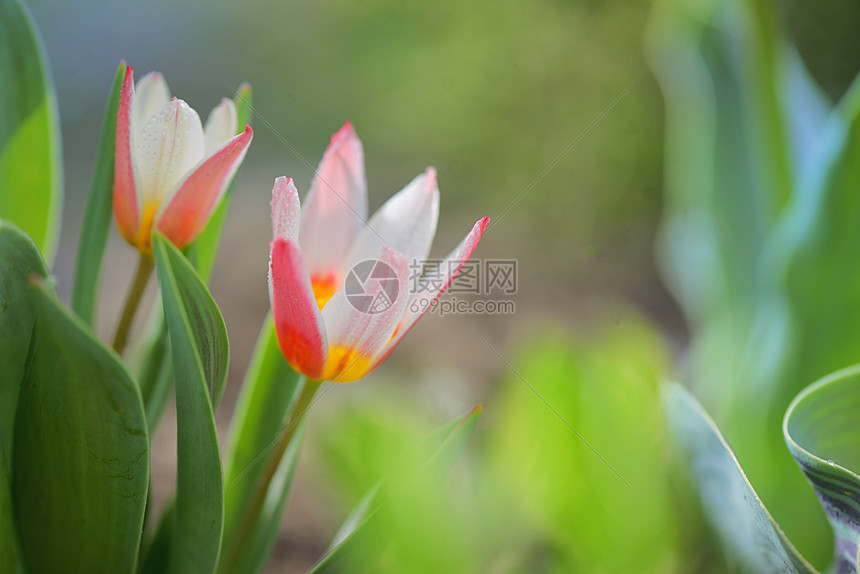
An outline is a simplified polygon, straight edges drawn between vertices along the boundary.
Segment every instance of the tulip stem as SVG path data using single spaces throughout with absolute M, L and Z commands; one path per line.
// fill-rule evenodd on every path
M 131 327 L 154 267 L 154 261 L 152 255 L 141 252 L 137 267 L 115 334 L 112 345 L 117 354 L 122 354 L 127 342 Z
M 312 401 L 323 381 L 305 378 L 298 399 L 290 410 L 290 414 L 284 426 L 279 433 L 266 467 L 259 479 L 248 503 L 241 513 L 241 520 L 235 535 L 231 541 L 225 541 L 229 546 L 225 558 L 219 571 L 224 572 L 234 572 L 243 548 L 247 543 L 256 526 L 256 522 L 267 496 L 271 483 L 281 464 L 283 457 L 287 450 L 303 417 L 311 405 Z

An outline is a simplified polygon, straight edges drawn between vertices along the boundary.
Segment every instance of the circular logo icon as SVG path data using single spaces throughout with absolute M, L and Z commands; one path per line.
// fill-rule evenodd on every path
M 344 291 L 349 302 L 358 311 L 368 314 L 374 314 L 387 310 L 395 303 L 399 290 L 399 281 L 394 270 L 387 264 L 380 260 L 373 259 L 359 262 L 349 271 L 345 280 Z

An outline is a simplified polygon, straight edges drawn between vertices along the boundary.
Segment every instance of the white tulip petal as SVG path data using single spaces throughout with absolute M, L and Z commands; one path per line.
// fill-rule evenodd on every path
M 170 101 L 170 92 L 163 75 L 158 72 L 149 72 L 134 84 L 134 100 L 132 116 L 132 130 L 135 139 L 139 139 L 142 131 L 152 117 L 161 111 Z
M 294 242 L 298 241 L 301 207 L 297 190 L 291 178 L 283 177 L 276 178 L 273 189 L 271 203 L 272 215 L 273 240 L 280 238 Z
M 212 154 L 222 145 L 236 134 L 238 130 L 237 121 L 237 113 L 234 101 L 224 98 L 219 105 L 214 108 L 210 113 L 204 125 L 204 153 L 207 157 Z
M 439 211 L 439 191 L 434 168 L 428 168 L 426 172 L 418 176 L 402 190 L 390 198 L 373 216 L 359 235 L 350 252 L 345 271 L 361 261 L 377 258 L 383 247 L 389 247 L 403 254 L 410 265 L 419 265 L 428 257 L 436 229 Z
M 203 130 L 198 114 L 183 101 L 174 98 L 149 120 L 135 144 L 138 172 L 140 176 L 140 194 L 143 200 L 144 210 L 156 208 L 167 193 L 174 188 L 203 157 L 204 145 Z
M 433 269 L 429 270 L 421 280 L 414 292 L 409 294 L 407 306 L 394 335 L 374 359 L 371 371 L 381 364 L 423 315 L 450 285 L 471 257 L 478 245 L 489 224 L 489 217 L 484 217 L 476 223 L 463 241 L 442 261 Z
M 365 177 L 363 147 L 351 124 L 347 122 L 332 138 L 312 181 L 310 190 L 304 202 L 300 232 L 300 244 L 312 277 L 331 277 L 340 273 L 350 248 L 367 218 L 367 185 Z

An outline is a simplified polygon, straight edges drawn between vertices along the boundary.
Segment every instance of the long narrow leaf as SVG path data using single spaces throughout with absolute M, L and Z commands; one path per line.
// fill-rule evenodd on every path
M 213 405 L 221 393 L 226 375 L 228 344 L 223 320 L 205 285 L 181 252 L 160 235 L 153 236 L 153 248 L 166 320 L 170 336 L 173 370 L 176 375 L 177 443 L 177 469 L 176 518 L 170 556 L 170 571 L 179 574 L 194 572 L 212 573 L 217 565 L 222 537 L 224 501 L 222 469 L 213 414 Z
M 172 500 L 163 510 L 154 536 L 145 551 L 138 574 L 163 574 L 169 570 L 172 543 L 176 519 L 175 512 L 175 501 Z
M 101 266 L 111 222 L 112 212 L 112 188 L 114 173 L 116 129 L 116 120 L 120 91 L 127 66 L 123 61 L 118 67 L 108 96 L 92 178 L 79 240 L 72 294 L 72 307 L 85 322 L 94 324 Z
M 243 510 L 252 497 L 252 493 L 266 467 L 265 455 L 276 441 L 301 390 L 299 375 L 289 367 L 279 349 L 272 319 L 268 317 L 263 325 L 232 421 L 226 459 L 226 477 L 225 547 L 230 547 L 235 541 Z M 252 573 L 261 569 L 276 537 L 302 438 L 303 424 L 295 434 L 272 483 L 256 524 L 244 548 L 240 549 L 234 567 L 223 563 L 220 573 Z

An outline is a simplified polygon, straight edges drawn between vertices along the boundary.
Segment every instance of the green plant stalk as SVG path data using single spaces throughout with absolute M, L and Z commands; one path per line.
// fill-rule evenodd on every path
M 274 446 L 273 452 L 269 458 L 267 466 L 254 490 L 253 495 L 248 506 L 244 509 L 237 534 L 224 555 L 225 559 L 226 572 L 232 572 L 241 550 L 248 540 L 254 528 L 256 520 L 263 506 L 269 487 L 285 453 L 299 425 L 300 420 L 308 409 L 323 381 L 319 380 L 305 379 L 301 392 Z
M 112 345 L 113 349 L 121 355 L 127 343 L 129 333 L 150 277 L 154 268 L 154 260 L 151 254 L 141 252 L 137 267 L 121 317 L 116 330 Z

